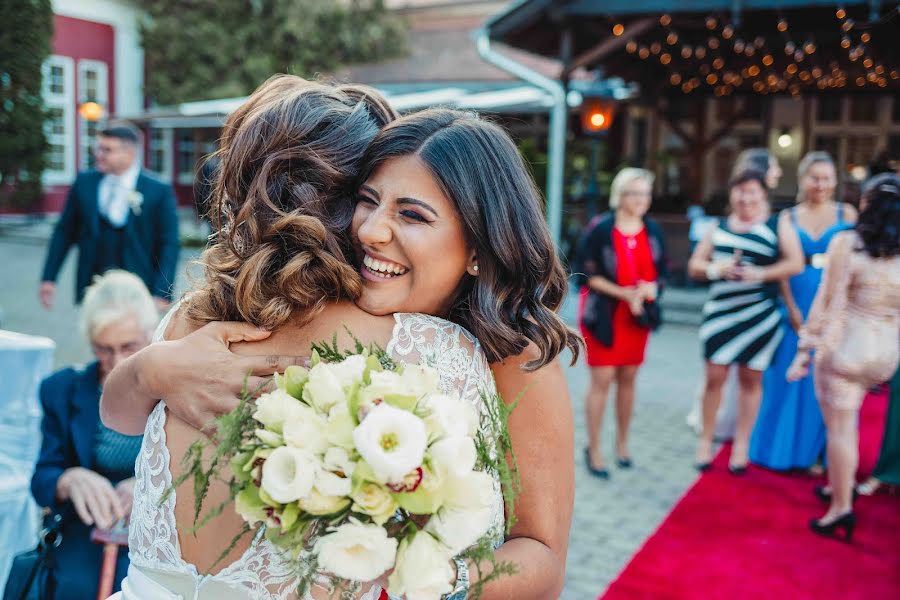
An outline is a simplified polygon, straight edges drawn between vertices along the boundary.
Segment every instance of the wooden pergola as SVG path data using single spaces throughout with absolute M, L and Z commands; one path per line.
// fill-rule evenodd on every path
M 693 185 L 698 194 L 704 178 L 704 157 L 741 119 L 749 97 L 784 95 L 800 96 L 836 94 L 897 94 L 900 89 L 900 3 L 869 0 L 843 2 L 805 0 L 521 0 L 491 19 L 485 27 L 491 40 L 561 61 L 562 68 L 559 78 L 564 86 L 575 68 L 595 70 L 603 77 L 638 83 L 641 92 L 636 101 L 655 111 L 691 152 Z M 731 117 L 710 128 L 699 109 L 688 122 L 673 118 L 673 106 L 683 107 L 687 98 L 733 98 Z M 763 125 L 767 133 L 773 124 L 763 116 Z

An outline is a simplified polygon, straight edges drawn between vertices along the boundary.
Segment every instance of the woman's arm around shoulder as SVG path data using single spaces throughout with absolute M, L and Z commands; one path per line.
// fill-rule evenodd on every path
M 522 489 L 515 506 L 516 523 L 497 555 L 498 560 L 517 564 L 517 574 L 495 580 L 486 586 L 483 600 L 497 600 L 511 598 L 519 600 L 542 600 L 559 597 L 565 579 L 565 565 L 574 499 L 574 433 L 572 409 L 563 367 L 558 359 L 533 372 L 525 372 L 521 366 L 539 357 L 537 349 L 529 346 L 522 354 L 491 365 L 498 391 L 505 402 L 518 402 L 509 420 L 511 439 L 518 466 Z
M 127 435 L 143 434 L 147 418 L 160 399 L 165 399 L 168 407 L 180 418 L 198 429 L 208 426 L 214 417 L 229 411 L 235 407 L 244 388 L 256 389 L 267 382 L 261 377 L 281 372 L 290 364 L 296 364 L 296 357 L 272 356 L 238 356 L 229 350 L 229 344 L 244 341 L 257 341 L 267 338 L 272 333 L 245 323 L 229 322 L 212 322 L 201 326 L 188 320 L 180 309 L 173 315 L 161 341 L 152 344 L 122 362 L 106 377 L 99 413 L 105 425 Z

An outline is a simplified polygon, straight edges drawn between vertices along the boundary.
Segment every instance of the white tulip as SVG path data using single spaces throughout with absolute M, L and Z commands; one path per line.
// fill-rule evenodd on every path
M 305 450 L 287 446 L 281 446 L 273 451 L 263 464 L 261 487 L 273 500 L 282 504 L 292 502 L 308 496 L 312 489 L 318 471 L 320 467 L 319 462 L 313 454 Z
M 471 437 L 456 436 L 443 438 L 431 445 L 429 452 L 436 468 L 444 473 L 454 477 L 463 477 L 473 470 L 476 463 L 477 455 L 474 441 Z
M 425 418 L 430 433 L 437 437 L 450 437 L 457 436 L 474 437 L 478 429 L 478 416 L 473 406 L 463 401 L 456 396 L 450 396 L 437 394 L 427 396 L 421 404 L 429 413 Z
M 303 399 L 322 412 L 327 414 L 332 406 L 345 400 L 345 393 L 341 381 L 328 363 L 319 363 L 309 371 L 309 377 L 303 392 Z
M 364 582 L 374 580 L 394 565 L 397 549 L 397 540 L 389 537 L 384 529 L 378 525 L 362 524 L 353 518 L 350 522 L 343 524 L 334 531 L 321 537 L 315 544 L 315 551 L 318 556 L 318 564 L 324 570 L 343 579 Z
M 256 409 L 253 414 L 253 418 L 262 423 L 268 430 L 281 434 L 283 425 L 286 420 L 294 420 L 306 406 L 282 389 L 278 389 L 261 395 L 256 401 Z
M 423 364 L 404 365 L 404 369 L 401 378 L 405 388 L 416 398 L 421 398 L 427 395 L 440 393 L 439 383 L 440 384 L 438 371 L 433 367 Z
M 422 419 L 407 411 L 382 403 L 372 409 L 362 423 L 353 430 L 353 438 L 357 449 L 362 457 L 371 467 L 379 483 L 401 483 L 405 476 L 422 465 L 427 442 L 426 427 Z
M 451 583 L 454 573 L 451 563 L 452 553 L 426 531 L 419 531 L 410 542 L 407 537 L 401 542 L 397 555 L 397 564 L 388 581 L 389 594 L 403 597 L 407 600 L 440 600 L 441 596 L 452 591 L 453 587 Z
M 329 446 L 328 440 L 326 436 L 326 419 L 314 409 L 302 404 L 300 410 L 289 418 L 283 424 L 283 435 L 285 443 L 290 446 L 308 450 L 315 454 L 322 454 Z
M 349 387 L 357 383 L 361 383 L 366 366 L 367 359 L 364 355 L 354 354 L 337 363 L 330 363 L 328 366 L 329 370 L 333 373 L 344 388 Z
M 447 479 L 443 489 L 445 496 L 444 505 L 428 521 L 425 530 L 433 534 L 456 555 L 477 542 L 489 530 L 494 513 L 496 497 L 493 478 L 485 472 L 473 471 L 463 477 Z
M 325 428 L 325 436 L 330 444 L 349 450 L 354 449 L 353 436 L 353 431 L 355 424 L 349 412 L 347 403 L 340 402 L 331 407 Z

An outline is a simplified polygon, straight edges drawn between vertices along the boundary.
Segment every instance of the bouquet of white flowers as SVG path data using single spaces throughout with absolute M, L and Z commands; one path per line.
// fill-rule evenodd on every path
M 494 426 L 481 428 L 474 406 L 440 392 L 437 371 L 426 365 L 395 365 L 381 350 L 358 347 L 355 353 L 340 354 L 335 347 L 316 345 L 309 369 L 295 365 L 275 379 L 278 388 L 253 400 L 248 396 L 234 412 L 220 418 L 218 446 L 211 465 L 203 466 L 201 446 L 193 447 L 186 458 L 191 467 L 181 480 L 191 475 L 200 484 L 196 512 L 217 465 L 229 461 L 233 475 L 230 481 L 234 506 L 246 523 L 245 533 L 265 525 L 265 537 L 296 559 L 302 589 L 326 576 L 332 585 L 352 589 L 390 573 L 386 583 L 390 594 L 423 600 L 438 599 L 452 589 L 452 558 L 466 551 L 471 558 L 493 563 L 488 579 L 512 572 L 513 567 L 494 560 L 490 527 L 495 508 L 495 475 L 504 485 L 510 526 L 515 473 L 505 460 L 510 451 L 506 420 L 511 409 L 497 398 L 482 398 L 491 405 L 484 413 Z

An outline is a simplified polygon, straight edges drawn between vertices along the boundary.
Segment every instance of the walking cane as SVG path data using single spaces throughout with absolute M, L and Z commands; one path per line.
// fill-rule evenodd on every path
M 116 571 L 119 547 L 128 545 L 128 529 L 125 519 L 119 519 L 111 529 L 93 528 L 90 538 L 93 543 L 103 544 L 103 555 L 98 588 L 97 600 L 106 600 L 111 595 Z

